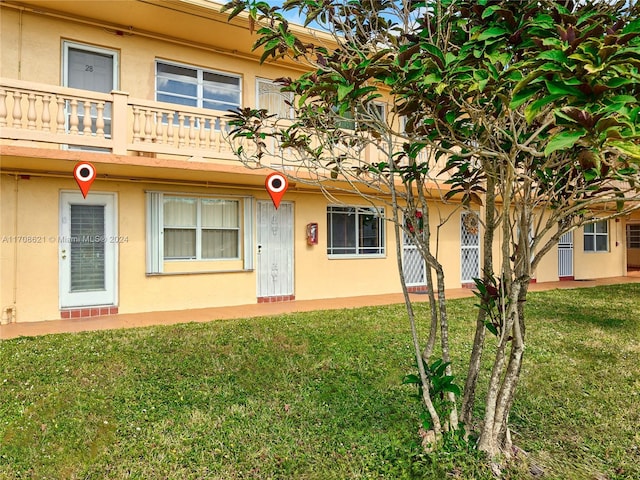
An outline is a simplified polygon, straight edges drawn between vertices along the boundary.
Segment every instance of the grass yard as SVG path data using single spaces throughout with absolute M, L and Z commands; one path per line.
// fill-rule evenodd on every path
M 0 343 L 0 478 L 57 479 L 301 479 L 492 478 L 481 457 L 463 453 L 423 455 L 417 445 L 419 407 L 410 386 L 400 385 L 403 375 L 414 372 L 408 325 L 401 306 L 292 314 L 279 317 L 16 339 Z M 640 283 L 617 286 L 533 293 L 528 302 L 528 342 L 522 378 L 512 416 L 515 443 L 529 453 L 527 460 L 543 467 L 545 479 L 640 479 Z M 462 378 L 474 327 L 473 299 L 449 301 L 456 374 Z M 504 478 L 529 478 L 526 467 L 514 466 Z M 426 315 L 426 305 L 418 305 L 418 311 Z

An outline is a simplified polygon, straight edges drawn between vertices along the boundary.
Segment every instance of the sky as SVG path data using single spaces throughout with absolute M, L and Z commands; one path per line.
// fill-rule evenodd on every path
M 293 11 L 283 13 L 285 17 L 289 22 L 298 24 L 302 25 L 304 23 L 304 19 L 299 16 L 295 10 Z M 282 0 L 262 0 L 270 5 L 275 6 L 282 6 L 283 2 Z

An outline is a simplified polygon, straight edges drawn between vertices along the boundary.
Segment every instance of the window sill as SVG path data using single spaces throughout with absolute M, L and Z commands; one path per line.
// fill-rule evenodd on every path
M 327 254 L 329 260 L 343 260 L 366 259 L 384 259 L 387 257 L 386 254 L 343 254 L 345 255 Z
M 220 271 L 224 272 L 245 270 L 245 265 L 242 259 L 225 260 L 221 259 L 217 260 L 200 260 L 196 259 L 188 260 L 176 260 L 165 260 L 163 266 L 163 273 L 190 273 L 207 272 L 212 273 Z
M 151 273 L 146 273 L 147 278 L 148 277 L 179 276 L 190 275 L 200 275 L 221 274 L 244 273 L 249 273 L 254 272 L 254 269 L 237 269 L 233 270 L 218 270 L 196 271 L 179 271 L 173 272 Z
M 214 258 L 210 259 L 190 258 L 167 258 L 162 261 L 168 263 L 189 262 L 187 263 L 208 262 L 227 262 L 240 261 L 243 259 L 238 257 L 239 258 Z

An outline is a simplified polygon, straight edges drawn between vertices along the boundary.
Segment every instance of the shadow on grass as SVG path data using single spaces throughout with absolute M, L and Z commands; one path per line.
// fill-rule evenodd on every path
M 637 318 L 637 313 L 640 308 L 640 284 L 631 284 L 629 285 L 616 285 L 586 288 L 577 291 L 575 296 L 568 295 L 566 290 L 555 290 L 544 292 L 537 292 L 530 296 L 527 305 L 527 315 L 536 316 L 541 320 L 562 322 L 573 327 L 589 325 L 604 329 L 627 330 L 636 330 L 638 325 Z

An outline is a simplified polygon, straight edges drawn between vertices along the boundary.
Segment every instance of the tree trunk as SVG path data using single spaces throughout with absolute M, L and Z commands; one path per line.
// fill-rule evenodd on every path
M 486 332 L 485 322 L 486 314 L 483 309 L 479 309 L 476 321 L 476 327 L 474 339 L 467 376 L 465 384 L 461 408 L 461 420 L 465 425 L 467 431 L 471 431 L 473 427 L 473 411 L 475 403 L 475 395 L 479 375 Z
M 518 310 L 517 303 L 519 296 L 519 284 L 512 282 L 511 253 L 510 243 L 512 226 L 510 216 L 514 170 L 508 164 L 500 181 L 503 186 L 502 225 L 501 238 L 502 242 L 501 255 L 501 278 L 503 291 L 500 295 L 504 298 L 508 292 L 508 311 L 504 311 L 505 306 L 503 301 L 502 322 L 502 327 L 489 383 L 485 407 L 484 419 L 478 444 L 478 448 L 492 456 L 498 455 L 501 449 L 497 442 L 497 432 L 495 431 L 497 407 L 502 384 L 501 380 L 504 371 L 506 358 L 506 350 L 511 338 L 511 334 Z
M 442 425 L 438 414 L 434 406 L 430 395 L 429 382 L 422 359 L 422 355 L 413 306 L 410 299 L 402 266 L 402 233 L 400 229 L 399 208 L 396 193 L 392 178 L 391 185 L 394 229 L 395 237 L 397 264 L 405 305 L 409 320 L 415 357 L 422 386 L 422 399 L 432 421 L 435 441 L 437 442 L 442 433 Z
M 427 285 L 431 320 L 430 323 L 430 330 L 428 340 L 423 353 L 423 357 L 425 361 L 429 362 L 434 349 L 437 335 L 438 321 L 438 316 L 437 307 L 434 289 L 432 270 L 430 266 L 426 265 L 425 271 L 426 281 Z
M 475 396 L 486 334 L 485 322 L 486 318 L 486 311 L 480 307 L 477 316 L 475 334 L 465 386 L 461 409 L 461 420 L 465 425 L 467 431 L 471 431 L 473 427 L 473 411 L 475 403 Z M 495 178 L 491 175 L 487 175 L 485 210 L 485 228 L 483 246 L 483 280 L 485 284 L 493 274 L 493 241 L 496 227 L 495 214 Z
M 430 216 L 428 205 L 425 201 L 421 201 L 421 211 L 423 215 L 424 228 L 423 233 L 419 238 L 421 243 L 418 247 L 425 264 L 425 275 L 427 286 L 427 292 L 429 300 L 430 314 L 430 330 L 428 340 L 423 352 L 423 357 L 425 361 L 429 362 L 434 349 L 437 336 L 438 322 L 438 308 L 436 300 L 433 277 L 432 268 L 427 258 L 430 256 L 430 241 L 431 237 Z
M 442 361 L 448 364 L 445 370 L 445 374 L 449 376 L 453 374 L 450 362 L 449 340 L 448 333 L 448 319 L 446 305 L 446 299 L 443 267 L 438 263 L 436 270 L 438 289 L 438 299 L 440 315 L 441 339 Z M 457 430 L 459 421 L 455 395 L 451 392 L 447 392 L 447 399 L 451 402 L 452 408 L 449 417 L 449 427 L 453 430 Z
M 515 391 L 519 380 L 522 367 L 525 344 L 525 313 L 524 308 L 530 280 L 528 274 L 518 280 L 520 285 L 519 290 L 517 312 L 517 324 L 514 324 L 514 331 L 516 328 L 517 338 L 514 334 L 514 346 L 512 350 L 507 377 L 510 375 L 509 371 L 513 371 L 509 389 L 503 387 L 499 403 L 503 405 L 502 410 L 497 414 L 501 417 L 498 435 L 498 444 L 501 445 L 502 450 L 510 450 L 511 446 L 511 441 L 508 426 L 508 421 L 509 415 L 515 396 Z
M 515 375 L 519 370 L 523 346 L 512 344 L 512 350 L 507 367 L 507 374 L 502 378 L 505 367 L 507 345 L 516 337 L 515 330 L 519 330 L 519 319 L 517 319 L 517 301 L 519 297 L 520 283 L 514 282 L 509 296 L 510 303 L 495 358 L 488 390 L 484 420 L 478 445 L 479 449 L 493 456 L 502 452 L 502 446 L 498 441 L 499 432 L 506 412 L 505 410 L 507 395 L 515 390 Z

